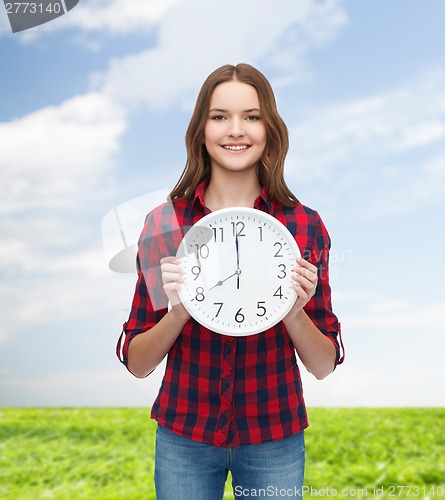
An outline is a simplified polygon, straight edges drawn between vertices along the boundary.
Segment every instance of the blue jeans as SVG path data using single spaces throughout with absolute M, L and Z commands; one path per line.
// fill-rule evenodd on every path
M 197 442 L 178 435 L 163 427 L 158 425 L 156 441 L 155 476 L 156 496 L 157 500 L 219 500 L 223 498 L 225 483 L 229 470 L 232 475 L 232 486 L 235 499 L 250 498 L 273 498 L 288 499 L 302 498 L 305 458 L 304 431 L 278 441 L 271 441 L 260 444 L 244 445 L 232 448 L 221 448 Z

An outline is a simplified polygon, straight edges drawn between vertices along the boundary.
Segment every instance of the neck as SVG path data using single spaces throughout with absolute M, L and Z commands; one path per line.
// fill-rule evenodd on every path
M 261 186 L 255 171 L 253 170 L 249 172 L 217 172 L 213 171 L 209 184 L 206 189 L 205 194 L 205 201 L 206 205 L 210 210 L 214 211 L 219 209 L 237 206 L 253 208 L 256 198 L 261 194 Z

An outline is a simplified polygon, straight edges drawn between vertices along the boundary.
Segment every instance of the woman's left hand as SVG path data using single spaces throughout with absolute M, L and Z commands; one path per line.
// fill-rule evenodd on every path
M 316 266 L 302 258 L 297 258 L 297 264 L 293 271 L 294 271 L 292 276 L 294 289 L 298 295 L 297 299 L 289 314 L 295 315 L 308 303 L 315 293 L 318 281 L 318 270 Z

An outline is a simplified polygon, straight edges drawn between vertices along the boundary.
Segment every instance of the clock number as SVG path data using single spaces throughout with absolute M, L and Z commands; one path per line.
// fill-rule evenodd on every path
M 196 244 L 195 246 L 196 250 L 196 254 L 198 259 L 200 258 L 205 259 L 209 256 L 209 248 L 207 244 L 204 244 L 200 245 Z
M 274 245 L 274 247 L 278 246 L 278 249 L 275 255 L 273 256 L 279 258 L 284 256 L 279 252 L 282 250 L 282 244 L 278 242 L 275 242 Z
M 259 231 L 259 241 L 262 242 L 263 240 L 263 227 L 261 226 L 258 227 Z
M 223 242 L 224 242 L 224 236 L 223 238 L 224 232 L 224 228 L 222 227 L 219 228 L 219 232 L 220 241 Z M 212 228 L 213 232 L 214 240 L 216 244 L 218 237 L 218 232 L 217 230 L 218 228 Z
M 245 226 L 244 222 L 240 221 L 236 222 L 231 222 L 233 231 L 233 235 L 234 237 L 236 236 L 240 237 L 241 236 L 246 236 L 243 233 Z
M 262 313 L 261 314 L 257 312 L 257 316 L 261 317 L 265 315 L 266 313 L 266 308 L 261 304 L 265 304 L 267 302 L 263 301 L 259 301 L 257 304 L 257 309 L 262 311 Z
M 205 300 L 204 292 L 204 288 L 202 287 L 198 287 L 196 288 L 196 292 L 195 299 L 199 302 L 201 302 Z
M 286 268 L 285 264 L 279 264 L 279 266 L 278 266 L 281 270 L 279 274 L 276 276 L 280 279 L 284 279 L 286 276 Z
M 194 280 L 196 280 L 199 276 L 201 272 L 201 268 L 198 266 L 193 266 L 191 269 L 191 273 L 195 276 Z
M 214 303 L 215 306 L 219 306 L 218 309 L 217 313 L 216 313 L 215 317 L 219 317 L 218 316 L 222 308 L 223 304 L 224 303 Z
M 282 293 L 281 286 L 279 286 L 275 293 L 272 295 L 275 297 L 279 297 L 281 299 L 283 295 Z
M 245 320 L 245 316 L 241 313 L 242 308 L 240 308 L 237 312 L 235 316 L 235 320 L 239 323 L 241 323 Z

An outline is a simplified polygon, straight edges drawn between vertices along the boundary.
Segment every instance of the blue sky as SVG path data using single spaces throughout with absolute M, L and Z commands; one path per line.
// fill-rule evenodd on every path
M 4 8 L 0 5 L 0 342 L 1 404 L 10 406 L 83 405 L 151 405 L 161 380 L 162 366 L 146 380 L 135 380 L 118 362 L 113 350 L 131 302 L 136 276 L 109 271 L 110 244 L 104 251 L 101 229 L 103 217 L 116 207 L 137 207 L 136 219 L 124 221 L 130 244 L 142 226 L 145 209 L 159 197 L 149 193 L 173 187 L 185 163 L 184 135 L 199 87 L 208 73 L 224 63 L 249 62 L 263 71 L 273 84 L 281 114 L 290 129 L 291 145 L 286 168 L 287 183 L 302 202 L 319 211 L 332 237 L 331 269 L 334 307 L 342 323 L 347 355 L 345 364 L 321 383 L 304 373 L 305 398 L 310 406 L 443 406 L 445 331 L 442 317 L 445 309 L 444 272 L 441 256 L 445 241 L 442 218 L 445 202 L 445 45 L 443 41 L 444 1 L 421 1 L 263 0 L 83 0 L 70 13 L 40 27 L 12 35 Z

